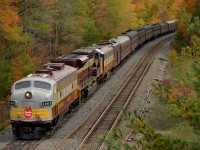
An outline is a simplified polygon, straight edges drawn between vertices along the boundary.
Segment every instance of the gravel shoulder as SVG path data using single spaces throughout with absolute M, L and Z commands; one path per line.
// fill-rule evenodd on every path
M 57 131 L 53 133 L 53 134 L 49 139 L 44 141 L 45 142 L 40 143 L 36 149 L 40 150 L 45 149 L 51 150 L 55 147 L 57 143 L 79 123 L 83 120 L 96 104 L 106 93 L 105 101 L 111 96 L 113 96 L 125 81 L 125 80 L 130 74 L 130 68 L 134 67 L 138 61 L 144 54 L 148 49 L 160 41 L 164 38 L 171 36 L 171 34 L 160 38 L 148 43 L 141 48 L 133 55 L 122 64 L 117 70 L 107 82 L 102 86 L 85 102 L 80 105 L 82 106 L 70 115 L 65 123 L 61 127 L 57 127 Z M 154 78 L 160 79 L 164 76 L 164 72 L 167 62 L 161 62 L 159 58 L 167 58 L 167 52 L 171 49 L 170 42 L 165 45 L 157 56 L 154 62 L 145 79 L 141 84 L 130 105 L 130 109 L 134 109 L 139 110 L 142 106 L 142 104 L 146 95 L 148 88 L 150 88 Z M 14 138 L 11 132 L 11 125 L 4 130 L 0 134 L 0 149 L 2 149 L 9 143 L 14 140 Z M 70 145 L 66 145 L 66 148 L 70 150 L 77 146 L 76 140 L 70 139 Z M 153 101 L 155 97 L 151 97 L 151 101 L 150 106 L 157 102 Z M 119 125 L 124 127 L 124 121 Z

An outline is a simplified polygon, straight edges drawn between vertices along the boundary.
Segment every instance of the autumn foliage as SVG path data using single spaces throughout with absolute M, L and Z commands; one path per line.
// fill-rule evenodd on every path
M 20 21 L 19 17 L 17 13 L 18 9 L 15 5 L 15 3 L 18 1 L 14 0 L 1 0 L 0 3 L 0 31 L 1 29 L 0 37 L 0 41 L 3 42 L 5 40 L 18 40 L 20 37 L 19 31 L 20 29 L 18 25 L 19 21 Z

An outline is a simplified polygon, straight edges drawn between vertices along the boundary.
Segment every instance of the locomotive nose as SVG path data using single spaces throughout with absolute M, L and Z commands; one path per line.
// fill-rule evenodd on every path
M 12 96 L 11 100 L 10 101 L 10 106 L 13 107 L 24 108 L 28 105 L 29 105 L 33 108 L 40 108 L 44 106 L 41 106 L 41 102 L 47 101 L 51 101 L 52 99 L 52 93 L 50 93 L 46 91 L 41 91 L 32 89 L 30 90 L 26 90 L 15 92 Z
M 45 91 L 41 91 L 32 89 L 31 90 L 27 90 L 19 91 L 14 93 L 11 102 L 10 100 L 11 114 L 10 116 L 12 121 L 13 120 L 28 122 L 40 121 L 46 119 L 50 119 L 51 113 L 49 109 L 52 104 L 51 99 L 52 98 L 51 93 Z M 46 99 L 48 98 L 49 100 Z M 47 102 L 48 100 L 48 104 Z

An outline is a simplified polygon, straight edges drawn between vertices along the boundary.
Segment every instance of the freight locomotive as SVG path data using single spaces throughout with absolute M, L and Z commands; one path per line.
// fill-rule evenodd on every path
M 77 106 L 81 100 L 87 96 L 94 87 L 109 78 L 112 71 L 118 65 L 128 56 L 136 51 L 136 49 L 148 41 L 162 35 L 176 31 L 176 24 L 177 20 L 171 20 L 166 22 L 158 23 L 148 24 L 138 28 L 128 30 L 124 32 L 112 39 L 95 44 L 93 46 L 81 48 L 74 51 L 70 54 L 53 59 L 51 63 L 45 64 L 43 69 L 39 70 L 16 82 L 12 86 L 10 104 L 10 120 L 12 127 L 12 131 L 15 137 L 25 139 L 40 138 L 46 134 L 46 132 L 51 131 L 52 127 L 56 125 L 60 117 L 66 114 L 70 110 Z

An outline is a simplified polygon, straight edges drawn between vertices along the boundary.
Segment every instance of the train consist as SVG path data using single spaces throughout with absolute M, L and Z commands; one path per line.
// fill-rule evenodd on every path
M 87 97 L 91 90 L 98 84 L 110 77 L 110 72 L 124 60 L 128 56 L 136 51 L 136 49 L 148 41 L 155 38 L 175 31 L 176 29 L 176 24 L 177 20 L 166 21 L 166 22 L 150 24 L 124 32 L 112 39 L 93 45 L 93 46 L 81 48 L 74 51 L 71 54 L 53 59 L 51 63 L 45 64 L 43 69 L 37 71 L 18 81 L 13 84 L 11 91 L 12 92 L 10 102 L 10 120 L 12 127 L 12 131 L 15 137 L 23 139 L 33 139 L 42 137 L 56 125 L 60 117 L 66 114 L 66 112 L 76 107 L 83 98 Z

